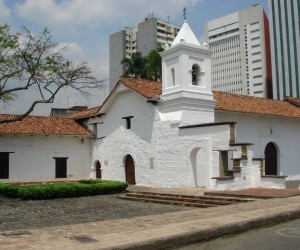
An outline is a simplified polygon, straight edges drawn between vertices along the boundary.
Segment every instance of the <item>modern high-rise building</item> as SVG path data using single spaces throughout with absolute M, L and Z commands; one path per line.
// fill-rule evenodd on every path
M 207 22 L 205 26 L 205 38 L 212 52 L 212 88 L 215 90 L 259 97 L 272 97 L 272 77 L 271 68 L 270 45 L 269 28 L 268 19 L 261 5 L 255 5 L 251 7 Z
M 298 98 L 300 98 L 300 20 L 300 0 L 269 0 L 270 22 L 271 45 L 272 57 L 273 90 L 273 95 L 274 99 L 283 99 L 287 96 Z
M 174 40 L 180 29 L 180 26 L 175 25 L 170 23 L 156 18 L 152 16 L 149 16 L 142 22 L 138 24 L 138 32 L 137 37 L 138 51 L 142 53 L 143 55 L 147 55 L 151 50 L 155 48 L 158 43 L 164 46 L 166 44 L 171 45 Z
M 132 53 L 140 52 L 145 56 L 152 50 L 156 48 L 157 42 L 164 46 L 166 44 L 171 45 L 176 36 L 180 29 L 180 26 L 175 25 L 157 18 L 153 14 L 149 14 L 143 22 L 139 23 L 137 28 L 125 28 L 125 29 L 110 35 L 110 62 L 109 77 L 110 89 L 111 91 L 119 79 L 119 78 L 124 72 L 124 68 L 121 64 L 122 59 L 126 57 L 129 58 L 131 57 Z
M 125 29 L 110 35 L 110 45 L 109 54 L 110 58 L 109 71 L 109 78 L 110 80 L 109 91 L 111 91 L 117 82 L 124 71 L 124 67 L 121 63 L 122 59 L 126 57 L 129 58 L 133 53 L 137 52 L 137 28 L 133 28 L 125 27 Z

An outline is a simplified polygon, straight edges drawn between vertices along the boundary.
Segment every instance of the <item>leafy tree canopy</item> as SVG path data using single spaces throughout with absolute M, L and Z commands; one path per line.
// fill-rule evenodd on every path
M 84 95 L 89 95 L 88 89 L 95 88 L 99 88 L 103 82 L 98 80 L 93 76 L 91 71 L 86 62 L 76 64 L 65 58 L 64 53 L 69 49 L 66 47 L 60 48 L 56 42 L 55 43 L 49 31 L 46 27 L 40 34 L 35 36 L 25 27 L 19 33 L 12 33 L 8 24 L 0 25 L 0 102 L 3 106 L 6 103 L 13 102 L 17 97 L 18 93 L 24 93 L 24 91 L 37 90 L 39 96 L 34 96 L 31 103 L 28 106 L 27 111 L 13 119 L 7 120 L 0 120 L 0 124 L 20 120 L 29 115 L 37 104 L 42 103 L 53 103 L 55 97 L 60 90 L 64 88 L 69 87 L 78 91 Z

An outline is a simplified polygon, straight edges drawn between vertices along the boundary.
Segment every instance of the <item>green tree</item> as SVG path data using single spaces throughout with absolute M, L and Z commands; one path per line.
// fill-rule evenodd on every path
M 139 51 L 135 53 L 132 53 L 131 57 L 129 58 L 124 58 L 121 62 L 125 68 L 123 76 L 127 76 L 144 79 L 145 77 L 145 68 L 146 60 Z
M 160 52 L 162 52 L 164 50 L 162 46 L 159 44 L 157 44 L 156 49 L 151 50 L 146 57 L 145 71 L 146 73 L 146 79 L 156 81 L 161 80 L 161 73 L 162 75 L 161 68 L 161 59 Z
M 65 58 L 64 54 L 68 49 L 67 47 L 59 48 L 58 44 L 54 42 L 52 37 L 47 28 L 42 31 L 40 35 L 35 36 L 25 27 L 18 33 L 12 33 L 8 24 L 0 25 L 0 102 L 4 103 L 13 102 L 20 92 L 34 90 L 38 93 L 37 96 L 32 96 L 32 101 L 28 106 L 27 111 L 13 119 L 4 120 L 0 120 L 0 124 L 20 120 L 29 115 L 37 104 L 41 103 L 53 103 L 55 97 L 60 90 L 64 88 L 69 87 L 78 91 L 84 95 L 89 95 L 88 89 L 93 88 L 99 88 L 103 82 L 98 80 L 93 76 L 91 71 L 86 62 L 75 64 Z
M 121 64 L 123 64 L 125 68 L 123 76 L 127 76 L 132 77 L 149 80 L 156 81 L 161 80 L 161 58 L 160 53 L 164 50 L 162 46 L 159 44 L 157 44 L 156 48 L 152 50 L 148 53 L 148 55 L 143 57 L 141 53 L 139 52 L 133 53 L 130 58 L 124 58 L 121 62 Z

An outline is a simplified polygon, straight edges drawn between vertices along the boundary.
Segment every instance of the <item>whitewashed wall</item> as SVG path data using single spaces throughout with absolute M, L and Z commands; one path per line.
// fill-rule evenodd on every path
M 89 120 L 90 123 L 97 121 L 103 124 L 98 124 L 98 138 L 105 137 L 96 141 L 94 146 L 93 155 L 93 165 L 96 160 L 100 160 L 102 171 L 102 179 L 120 180 L 125 181 L 125 175 L 124 160 L 129 153 L 133 158 L 135 162 L 136 183 L 143 183 L 143 180 L 148 173 L 145 169 L 149 163 L 148 161 L 149 157 L 155 157 L 156 153 L 156 147 L 154 147 L 156 139 L 156 132 L 154 118 L 155 110 L 155 106 L 150 103 L 147 103 L 145 98 L 131 91 L 127 91 L 125 90 L 119 94 L 109 106 L 104 115 L 96 120 Z M 126 120 L 121 117 L 134 116 L 131 120 L 131 129 L 126 129 Z
M 52 157 L 68 157 L 67 164 L 67 177 L 70 179 L 74 179 L 89 178 L 90 166 L 90 148 L 91 146 L 89 138 L 84 138 L 84 143 L 81 142 L 82 137 L 66 136 L 44 136 L 36 135 L 32 136 L 20 135 L 13 135 L 11 136 L 5 135 L 0 136 L 0 152 L 14 152 L 9 155 L 9 179 L 3 179 L 0 181 L 30 181 L 55 180 L 55 159 Z
M 160 121 L 159 107 L 146 102 L 145 98 L 131 91 L 122 91 L 114 100 L 106 111 L 104 116 L 95 120 L 90 120 L 89 123 L 98 122 L 103 124 L 98 124 L 98 138 L 105 136 L 105 138 L 97 140 L 94 148 L 92 165 L 95 161 L 99 160 L 101 164 L 103 179 L 125 180 L 125 171 L 124 160 L 129 153 L 133 158 L 135 163 L 135 175 L 137 185 L 146 185 L 159 187 L 194 186 L 201 186 L 212 187 L 213 183 L 210 177 L 219 176 L 219 157 L 217 149 L 228 149 L 229 145 L 229 125 L 187 129 L 178 129 L 179 124 L 178 121 Z M 134 116 L 131 120 L 132 129 L 126 129 L 125 125 L 126 121 L 121 117 Z
M 229 121 L 233 121 L 237 122 L 236 127 L 236 137 L 237 142 L 244 142 L 255 143 L 252 147 L 254 155 L 254 157 L 264 157 L 264 151 L 266 146 L 269 142 L 273 142 L 279 150 L 278 163 L 278 174 L 287 176 L 286 180 L 300 180 L 300 165 L 299 161 L 300 143 L 300 120 L 296 119 L 270 116 L 255 115 L 221 111 L 216 111 L 215 116 L 216 122 Z
M 230 136 L 229 129 L 229 125 L 216 126 L 192 128 L 181 129 L 171 122 L 159 122 L 159 127 L 158 136 L 159 140 L 157 144 L 158 150 L 157 183 L 154 183 L 155 186 L 160 185 L 164 185 L 168 187 L 184 186 L 189 187 L 199 186 L 201 187 L 212 188 L 214 185 L 214 181 L 210 177 L 219 176 L 219 155 L 218 150 L 225 150 L 229 148 L 229 142 Z

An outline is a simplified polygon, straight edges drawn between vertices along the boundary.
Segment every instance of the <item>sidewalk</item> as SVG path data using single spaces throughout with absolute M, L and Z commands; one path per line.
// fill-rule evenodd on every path
M 16 232 L 0 232 L 0 249 L 7 249 L 104 249 L 161 249 L 187 243 L 217 237 L 226 234 L 250 229 L 288 219 L 300 218 L 300 196 L 294 196 L 294 197 L 270 199 L 232 205 L 201 209 L 196 209 L 155 215 L 136 217 L 130 219 L 108 220 L 100 222 L 95 222 L 51 227 L 47 228 Z

